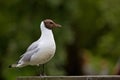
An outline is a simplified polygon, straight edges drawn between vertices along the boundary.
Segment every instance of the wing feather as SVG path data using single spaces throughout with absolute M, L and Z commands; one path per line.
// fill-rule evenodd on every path
M 39 50 L 37 41 L 35 42 L 34 42 L 27 48 L 26 52 L 22 55 L 20 56 L 22 57 L 19 62 L 20 63 L 22 61 L 29 62 L 31 58 L 32 55 L 38 52 L 38 50 Z

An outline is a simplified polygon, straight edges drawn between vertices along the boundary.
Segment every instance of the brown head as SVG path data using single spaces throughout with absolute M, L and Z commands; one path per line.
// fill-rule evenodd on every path
M 48 29 L 51 29 L 56 27 L 60 27 L 62 26 L 56 23 L 50 19 L 46 19 L 43 21 L 45 25 Z

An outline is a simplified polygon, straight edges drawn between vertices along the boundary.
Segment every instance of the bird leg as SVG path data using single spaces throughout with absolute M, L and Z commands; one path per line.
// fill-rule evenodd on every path
M 45 76 L 45 64 L 42 64 L 42 69 L 40 73 L 40 76 Z
M 44 68 L 45 70 L 45 66 L 46 65 L 42 64 L 42 75 L 44 76 L 45 75 L 44 70 L 45 72 Z

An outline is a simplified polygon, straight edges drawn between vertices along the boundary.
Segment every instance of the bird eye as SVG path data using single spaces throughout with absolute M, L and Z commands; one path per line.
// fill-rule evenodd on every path
M 50 24 L 53 24 L 51 21 Z

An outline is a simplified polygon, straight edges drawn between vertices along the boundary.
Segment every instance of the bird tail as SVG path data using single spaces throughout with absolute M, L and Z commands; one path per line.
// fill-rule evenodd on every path
M 18 68 L 26 66 L 28 64 L 18 64 L 20 63 L 16 64 L 9 65 L 9 68 L 14 68 L 17 67 L 15 68 L 20 67 Z
M 18 64 L 13 64 L 8 66 L 10 67 L 8 68 L 12 68 L 17 67 Z

